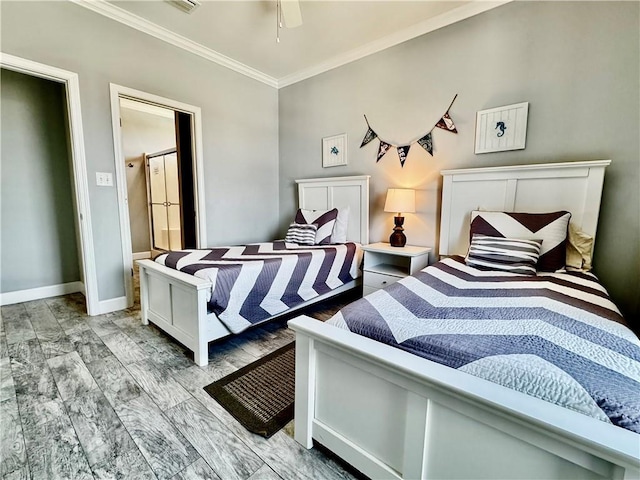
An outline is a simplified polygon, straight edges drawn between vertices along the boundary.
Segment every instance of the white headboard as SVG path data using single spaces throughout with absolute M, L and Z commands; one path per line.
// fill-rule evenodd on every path
M 572 213 L 571 222 L 595 239 L 605 170 L 612 160 L 573 162 L 450 170 L 441 171 L 443 182 L 439 255 L 466 255 L 469 243 L 470 211 L 475 210 L 540 213 L 564 210 Z
M 304 179 L 296 180 L 298 187 L 299 208 L 314 210 L 326 210 L 338 207 L 349 207 L 349 215 L 347 235 L 347 240 L 363 244 L 369 243 L 369 180 L 370 176 L 366 175 L 356 176 Z

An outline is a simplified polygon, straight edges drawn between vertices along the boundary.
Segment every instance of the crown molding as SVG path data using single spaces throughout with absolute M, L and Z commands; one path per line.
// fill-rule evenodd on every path
M 202 45 L 112 4 L 102 0 L 70 0 L 71 2 L 149 35 L 232 70 L 273 87 L 277 88 L 279 82 L 275 78 Z
M 104 0 L 69 0 L 76 4 L 189 52 L 275 88 L 282 88 L 315 76 L 428 33 L 514 1 L 515 0 L 497 0 L 493 1 L 473 0 L 462 6 L 365 45 L 352 50 L 309 68 L 277 79 L 158 25 Z
M 506 4 L 515 0 L 478 1 L 476 0 L 427 20 L 352 50 L 309 68 L 278 79 L 278 88 L 282 88 L 296 83 L 368 56 L 420 36 Z

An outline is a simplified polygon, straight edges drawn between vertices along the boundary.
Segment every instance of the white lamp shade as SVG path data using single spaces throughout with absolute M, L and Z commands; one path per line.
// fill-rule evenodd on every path
M 415 190 L 411 189 L 388 189 L 386 199 L 384 210 L 385 212 L 408 213 L 415 213 Z

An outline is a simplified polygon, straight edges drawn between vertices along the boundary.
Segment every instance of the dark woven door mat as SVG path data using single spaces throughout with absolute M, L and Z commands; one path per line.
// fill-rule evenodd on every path
M 293 419 L 294 413 L 295 383 L 295 341 L 219 380 L 205 387 L 205 391 L 219 403 L 248 430 L 267 438 L 271 436 Z

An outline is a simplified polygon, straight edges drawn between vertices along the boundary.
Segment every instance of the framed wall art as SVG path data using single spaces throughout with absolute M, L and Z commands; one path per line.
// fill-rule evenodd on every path
M 476 123 L 475 148 L 475 154 L 523 149 L 525 148 L 528 110 L 529 102 L 525 102 L 516 104 L 479 111 L 477 112 Z
M 324 168 L 329 167 L 340 166 L 347 165 L 347 134 L 334 135 L 336 136 L 324 137 L 322 140 L 322 160 Z

